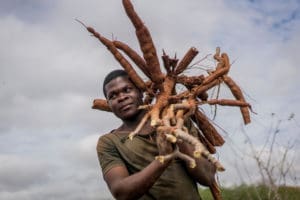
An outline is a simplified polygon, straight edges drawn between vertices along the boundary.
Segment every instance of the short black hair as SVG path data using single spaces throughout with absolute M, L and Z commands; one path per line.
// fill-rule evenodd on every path
M 123 77 L 127 76 L 128 78 L 128 74 L 125 70 L 119 69 L 115 70 L 114 70 L 107 74 L 103 82 L 103 92 L 106 98 L 106 92 L 105 88 L 106 84 L 107 84 L 112 80 L 118 77 Z

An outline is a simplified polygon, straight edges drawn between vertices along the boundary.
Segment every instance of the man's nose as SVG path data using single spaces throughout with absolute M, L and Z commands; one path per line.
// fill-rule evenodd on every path
M 128 98 L 127 94 L 123 93 L 120 93 L 118 97 L 118 102 L 121 102 L 127 99 Z

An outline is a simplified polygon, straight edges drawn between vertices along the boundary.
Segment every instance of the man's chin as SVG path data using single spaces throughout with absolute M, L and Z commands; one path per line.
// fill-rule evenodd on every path
M 119 117 L 121 118 L 119 119 L 126 120 L 136 120 L 137 117 L 139 112 L 138 110 L 128 110 L 128 111 L 121 113 Z
M 123 120 L 129 120 L 134 118 L 135 115 L 136 117 L 136 112 L 131 111 L 128 111 L 120 113 L 118 117 Z

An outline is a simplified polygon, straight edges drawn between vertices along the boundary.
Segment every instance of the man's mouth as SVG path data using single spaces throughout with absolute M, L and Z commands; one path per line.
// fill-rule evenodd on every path
M 123 106 L 119 109 L 122 111 L 127 111 L 129 108 L 130 110 L 130 108 L 132 104 L 127 104 Z

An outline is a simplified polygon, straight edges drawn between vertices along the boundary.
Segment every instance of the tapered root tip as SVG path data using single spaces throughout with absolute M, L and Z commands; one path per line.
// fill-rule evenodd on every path
M 167 141 L 171 142 L 172 143 L 176 143 L 177 142 L 177 138 L 174 136 L 169 134 L 165 134 L 166 136 Z
M 160 120 L 151 120 L 151 125 L 152 127 L 156 127 L 162 124 Z
M 163 156 L 156 156 L 155 159 L 159 161 L 159 162 L 163 164 L 165 160 L 165 157 Z
M 128 138 L 132 141 L 135 134 L 136 133 L 132 132 L 128 135 Z
M 190 169 L 191 168 L 195 168 L 196 166 L 196 162 L 195 161 L 191 161 L 189 164 Z
M 75 17 L 75 21 L 77 21 L 78 22 L 86 28 L 88 27 L 83 23 L 83 22 L 76 18 Z
M 220 164 L 219 163 L 216 167 L 216 170 L 220 172 L 226 171 L 225 170 L 225 168 Z
M 201 152 L 196 150 L 195 152 L 194 150 L 193 156 L 196 158 L 200 158 L 201 154 Z

